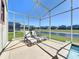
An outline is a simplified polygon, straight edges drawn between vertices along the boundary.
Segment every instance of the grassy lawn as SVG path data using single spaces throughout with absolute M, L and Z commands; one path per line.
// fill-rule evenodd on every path
M 13 32 L 8 32 L 8 40 L 11 41 L 13 37 Z
M 51 38 L 56 40 L 65 42 L 66 41 L 70 41 L 70 38 L 68 38 L 63 36 L 59 36 L 52 34 Z M 52 32 L 63 32 L 70 33 L 70 30 L 52 30 Z M 79 38 L 73 38 L 73 42 L 79 43 Z M 79 30 L 73 30 L 74 33 L 79 33 Z M 46 36 L 50 38 L 49 35 L 50 34 L 43 34 L 41 35 Z M 48 32 L 50 30 L 40 30 L 43 32 Z
M 68 38 L 66 38 L 62 36 L 53 35 L 52 33 L 51 38 L 56 40 L 65 42 L 67 40 L 71 40 Z M 42 36 L 46 36 L 46 37 L 50 38 L 49 34 L 42 34 Z
M 73 42 L 78 43 L 79 43 L 79 38 L 75 38 L 74 37 Z
M 63 36 L 59 36 L 52 34 L 51 37 L 53 39 L 64 42 L 66 41 L 70 41 L 70 38 L 65 37 Z M 79 38 L 73 38 L 73 42 L 79 43 Z M 42 36 L 48 36 L 46 37 L 50 38 L 49 34 L 42 34 Z
M 58 36 L 53 34 L 52 33 L 51 38 L 56 40 L 66 42 L 64 41 L 69 41 L 71 39 L 63 36 Z M 24 35 L 24 33 L 22 32 L 16 32 L 16 38 L 23 37 Z M 11 41 L 13 37 L 13 32 L 9 32 L 8 34 L 9 38 L 8 36 L 9 40 L 10 41 Z M 79 38 L 75 38 L 74 37 L 73 42 L 75 42 L 79 43 Z M 50 34 L 41 34 L 42 36 L 46 36 L 50 38 L 49 35 Z
M 24 35 L 24 33 L 22 32 L 16 32 L 15 34 L 16 38 L 23 37 Z M 8 32 L 8 40 L 11 41 L 12 41 L 13 36 L 13 32 Z

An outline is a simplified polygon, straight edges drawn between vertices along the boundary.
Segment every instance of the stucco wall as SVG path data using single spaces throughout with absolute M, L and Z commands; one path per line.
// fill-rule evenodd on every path
M 7 14 L 6 3 L 5 4 L 5 22 L 3 26 L 3 36 L 4 34 L 3 39 L 3 46 L 5 46 L 8 40 L 8 21 Z M 5 36 L 5 37 L 4 38 L 4 36 Z
M 2 24 L 2 23 L 0 23 L 0 52 L 2 50 L 2 48 L 4 48 L 6 44 L 8 42 L 8 19 L 7 19 L 6 4 L 5 4 L 5 0 L 3 0 L 5 5 L 5 17 L 4 18 L 5 18 L 5 22 Z M 1 19 L 1 13 L 0 13 L 0 19 Z M 1 11 L 1 7 L 0 7 L 0 11 Z M 1 4 L 1 1 L 0 1 L 0 4 Z M 0 6 L 2 6 L 0 5 Z
M 0 52 L 2 48 L 2 43 L 1 45 L 2 39 L 1 41 L 2 38 L 1 33 L 2 29 L 1 18 L 1 0 L 0 3 Z

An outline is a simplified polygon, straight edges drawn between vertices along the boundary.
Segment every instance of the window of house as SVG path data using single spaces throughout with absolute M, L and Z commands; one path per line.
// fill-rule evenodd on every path
M 3 13 L 5 13 L 4 9 L 5 11 L 4 6 L 3 0 L 1 0 L 1 21 L 0 21 L 3 25 L 5 21 L 4 15 L 5 16 L 5 14 Z

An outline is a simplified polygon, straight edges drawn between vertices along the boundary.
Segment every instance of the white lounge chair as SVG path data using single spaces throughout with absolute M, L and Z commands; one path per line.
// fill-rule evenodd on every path
M 29 46 L 33 45 L 33 44 L 37 43 L 37 40 L 31 37 L 30 31 L 26 31 L 25 35 L 24 40 L 27 44 Z
M 33 37 L 39 41 L 47 40 L 49 38 L 42 36 L 40 38 L 40 35 L 39 37 L 35 31 L 32 31 L 32 33 Z
M 38 36 L 37 35 L 35 31 L 32 31 L 32 34 L 35 39 L 37 39 L 38 42 L 41 42 L 43 40 Z

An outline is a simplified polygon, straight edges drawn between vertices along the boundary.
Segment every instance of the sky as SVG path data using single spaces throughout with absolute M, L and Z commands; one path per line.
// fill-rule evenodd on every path
M 35 17 L 39 17 L 44 15 L 45 13 L 46 15 L 47 10 L 41 6 L 37 5 L 34 0 L 8 0 L 8 10 L 15 11 L 15 12 L 24 14 L 28 16 L 29 15 Z M 71 13 L 69 12 L 67 13 L 53 17 L 51 18 L 51 22 L 52 26 L 57 26 L 64 25 L 69 26 L 71 22 L 70 23 L 71 19 L 71 16 L 70 18 Z M 55 9 L 51 11 L 51 15 L 55 15 L 56 14 L 70 9 L 71 5 L 70 0 L 68 0 Z M 58 4 L 62 1 L 64 0 L 39 0 L 43 5 L 50 9 L 57 5 Z M 15 18 L 16 22 L 18 22 L 22 24 L 24 24 L 24 22 L 27 26 L 28 22 L 28 17 L 22 15 L 18 15 L 18 13 Z M 74 11 L 73 12 L 73 23 L 74 25 L 79 24 L 79 9 Z M 29 24 L 35 26 L 39 26 L 39 19 L 37 19 L 29 18 Z M 48 19 L 43 19 L 41 22 L 41 26 L 48 26 L 49 24 L 49 19 L 47 18 Z M 79 0 L 73 0 L 73 8 L 79 7 Z M 13 14 L 9 12 L 8 15 L 9 15 L 8 18 L 9 21 L 13 22 L 14 18 L 13 19 L 14 15 Z M 48 16 L 47 14 L 46 17 Z

